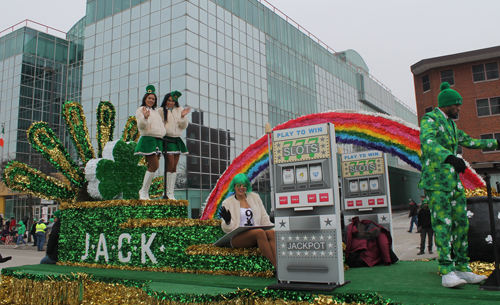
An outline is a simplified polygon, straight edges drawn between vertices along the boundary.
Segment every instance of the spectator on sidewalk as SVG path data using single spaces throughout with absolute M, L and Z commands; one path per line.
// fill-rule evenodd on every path
M 1 233 L 1 241 L 0 239 L 1 244 L 9 245 L 12 241 L 12 237 L 11 237 L 8 225 L 6 223 L 6 226 L 5 224 Z
M 30 231 L 31 236 L 33 237 L 34 243 L 32 246 L 36 246 L 37 244 L 37 238 L 36 231 L 37 219 L 35 218 L 34 217 L 33 221 Z
M 43 248 L 45 240 L 45 232 L 46 226 L 43 219 L 40 219 L 37 225 L 36 224 L 36 229 L 37 241 L 38 251 L 43 251 Z
M 16 245 L 14 248 L 16 248 L 18 247 L 20 242 L 23 242 L 26 247 L 27 243 L 24 239 L 24 235 L 26 231 L 26 228 L 23 221 L 19 221 L 18 226 L 17 240 Z
M 9 230 L 12 232 L 16 227 L 16 221 L 14 215 L 12 215 L 11 218 L 9 225 Z
M 54 213 L 55 221 L 50 234 L 47 245 L 46 255 L 40 262 L 40 264 L 56 264 L 58 260 L 58 255 L 59 235 L 60 229 L 61 211 L 59 210 Z
M 410 200 L 410 209 L 409 216 L 407 217 L 411 218 L 410 227 L 408 231 L 409 233 L 413 233 L 412 232 L 414 222 L 415 224 L 418 232 L 418 207 L 416 203 L 411 199 Z
M 428 253 L 433 254 L 432 250 L 433 238 L 433 231 L 431 221 L 431 215 L 428 203 L 423 203 L 422 207 L 418 213 L 418 222 L 420 226 L 420 236 L 421 238 L 420 251 L 417 255 L 425 254 L 425 248 L 426 234 L 428 237 Z
M 26 227 L 27 224 L 28 226 L 29 217 L 30 216 L 26 215 L 22 218 L 22 220 Z

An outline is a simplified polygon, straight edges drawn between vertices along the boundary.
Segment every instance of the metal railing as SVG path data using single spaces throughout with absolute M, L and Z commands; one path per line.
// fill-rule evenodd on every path
M 62 38 L 66 39 L 66 32 L 53 28 L 37 22 L 27 19 L 24 20 L 0 32 L 0 37 L 6 34 L 13 32 L 18 29 L 25 26 L 48 34 Z

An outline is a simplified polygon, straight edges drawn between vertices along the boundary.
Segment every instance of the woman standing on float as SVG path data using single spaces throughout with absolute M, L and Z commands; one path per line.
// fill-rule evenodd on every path
M 179 105 L 178 100 L 182 94 L 178 91 L 174 91 L 165 95 L 165 96 L 161 105 L 163 111 L 159 111 L 164 123 L 164 125 L 166 132 L 166 136 L 164 137 L 167 141 L 167 154 L 165 162 L 167 162 L 167 184 L 166 194 L 169 199 L 175 200 L 174 195 L 177 165 L 181 154 L 187 154 L 188 152 L 185 144 L 180 137 L 182 135 L 182 131 L 187 128 L 188 124 L 186 115 L 190 112 L 191 108 L 189 106 L 185 109 Z
M 154 85 L 148 85 L 146 88 L 146 92 L 142 100 L 141 106 L 137 109 L 136 114 L 137 122 L 141 137 L 135 149 L 135 155 L 144 155 L 148 164 L 148 168 L 145 174 L 142 187 L 139 192 L 139 199 L 149 200 L 149 189 L 154 176 L 155 171 L 158 169 L 160 156 L 163 149 L 163 142 L 162 138 L 166 133 L 162 118 L 157 110 L 155 110 L 157 106 L 157 98 Z

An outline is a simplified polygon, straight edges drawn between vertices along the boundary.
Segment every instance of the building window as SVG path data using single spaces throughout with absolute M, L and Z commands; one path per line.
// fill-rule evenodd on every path
M 433 109 L 432 105 L 431 107 L 428 107 L 424 109 L 425 113 L 431 112 Z
M 472 65 L 473 81 L 475 82 L 486 81 L 484 80 L 498 79 L 499 77 L 498 65 L 496 61 L 491 63 L 482 64 L 478 65 Z
M 430 91 L 431 87 L 430 89 L 430 81 L 429 74 L 422 76 L 422 80 L 423 92 L 425 92 Z
M 500 140 L 500 133 L 495 133 L 493 134 L 486 134 L 480 135 L 480 138 L 483 139 L 496 139 L 497 141 Z M 499 152 L 500 150 L 500 149 L 482 149 L 482 152 Z
M 441 71 L 441 82 L 447 82 L 451 85 L 454 85 L 454 78 L 453 69 L 447 69 L 449 70 L 445 70 Z
M 500 114 L 500 97 L 492 97 L 494 98 L 489 98 L 476 100 L 476 105 L 478 117 L 484 116 L 495 115 Z

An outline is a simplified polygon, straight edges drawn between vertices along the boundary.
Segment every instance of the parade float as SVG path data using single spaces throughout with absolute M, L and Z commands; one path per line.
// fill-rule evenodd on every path
M 2 269 L 0 304 L 79 304 L 84 303 L 107 304 L 363 304 L 398 304 L 395 299 L 405 300 L 407 296 L 383 285 L 351 283 L 328 294 L 266 289 L 268 285 L 275 283 L 275 270 L 257 249 L 216 248 L 212 244 L 224 235 L 220 227 L 218 211 L 222 202 L 228 195 L 229 183 L 236 174 L 245 173 L 251 182 L 267 172 L 269 165 L 268 137 L 264 135 L 235 159 L 221 176 L 206 202 L 201 219 L 187 219 L 188 201 L 167 199 L 137 200 L 145 168 L 142 158 L 132 155 L 139 135 L 135 118 L 130 116 L 119 140 L 114 140 L 115 108 L 110 102 L 101 102 L 97 110 L 97 153 L 93 148 L 81 105 L 74 102 L 65 102 L 63 109 L 63 116 L 80 161 L 76 163 L 52 130 L 43 122 L 34 123 L 27 132 L 30 144 L 70 181 L 70 185 L 17 161 L 9 162 L 3 173 L 4 182 L 11 190 L 26 192 L 42 198 L 59 201 L 62 217 L 59 247 L 59 260 L 57 265 L 36 265 Z M 397 118 L 382 114 L 357 111 L 333 111 L 323 113 L 306 115 L 277 126 L 273 130 L 325 123 L 334 124 L 337 143 L 351 144 L 395 155 L 416 169 L 420 169 L 420 144 L 418 127 Z M 387 274 L 376 268 L 361 268 L 349 271 L 348 279 L 375 275 L 384 282 L 384 275 L 391 282 L 405 280 L 400 277 L 414 270 L 436 270 L 435 264 L 422 266 L 409 262 L 401 262 L 391 268 L 402 268 L 401 275 Z M 469 196 L 485 196 L 485 182 L 469 165 L 467 171 L 460 176 Z M 163 177 L 156 177 L 150 189 L 150 198 L 160 198 L 163 193 Z M 417 285 L 409 290 L 419 294 L 427 288 Z M 494 296 L 486 294 L 487 299 Z

